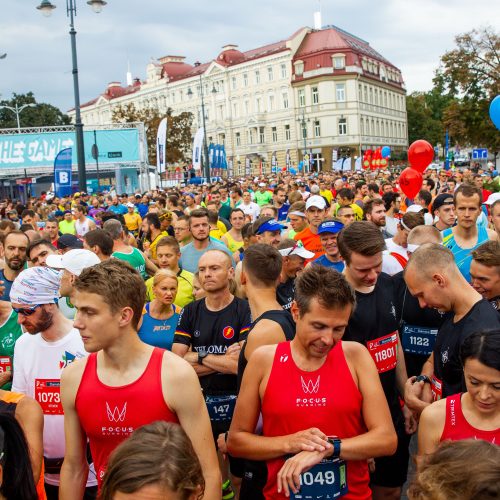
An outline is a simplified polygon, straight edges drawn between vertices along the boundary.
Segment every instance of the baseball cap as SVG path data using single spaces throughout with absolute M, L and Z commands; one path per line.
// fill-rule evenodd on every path
M 496 201 L 500 200 L 500 192 L 495 192 L 497 193 L 492 193 L 488 198 L 488 200 L 484 202 L 485 204 L 490 205 L 494 204 Z
M 266 183 L 262 182 L 261 182 L 257 185 L 260 187 L 266 187 Z
M 418 204 L 413 204 L 408 207 L 407 208 L 406 212 L 409 213 L 418 213 L 422 211 L 424 207 Z
M 128 208 L 135 208 L 135 205 L 133 203 L 129 202 L 126 204 L 127 209 Z
M 318 195 L 312 195 L 307 199 L 306 204 L 306 212 L 309 208 L 314 207 L 318 208 L 322 210 L 326 208 L 326 203 L 323 197 L 322 197 Z
M 80 192 L 75 192 L 73 196 L 75 198 L 79 198 L 80 196 Z
M 330 220 L 326 220 L 328 221 L 323 221 L 318 227 L 318 234 L 329 233 L 336 234 L 340 232 L 344 227 L 344 226 L 345 225 L 338 221 Z
M 85 249 L 72 249 L 63 255 L 53 254 L 47 256 L 46 264 L 49 267 L 57 269 L 64 269 L 77 276 L 79 276 L 84 269 L 92 266 L 98 264 L 100 260 L 95 253 Z
M 278 250 L 283 257 L 288 257 L 296 255 L 305 259 L 312 259 L 315 255 L 315 253 L 307 250 L 303 245 L 302 241 L 298 240 L 293 247 Z
M 273 219 L 270 219 L 262 224 L 256 229 L 255 234 L 262 234 L 263 232 L 270 231 L 276 231 L 284 229 L 284 226 L 277 221 Z
M 433 212 L 438 209 L 442 207 L 444 205 L 449 205 L 454 203 L 452 194 L 446 193 L 442 193 L 444 194 L 439 194 L 434 200 L 432 206 L 432 210 Z
M 62 250 L 67 248 L 74 249 L 82 249 L 83 245 L 82 241 L 78 239 L 75 235 L 69 234 L 62 234 L 57 241 L 57 249 Z

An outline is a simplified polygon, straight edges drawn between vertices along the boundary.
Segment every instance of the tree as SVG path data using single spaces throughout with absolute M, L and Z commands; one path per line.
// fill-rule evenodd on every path
M 166 113 L 167 123 L 167 135 L 166 158 L 167 164 L 186 163 L 190 158 L 192 141 L 191 130 L 193 118 L 192 113 L 184 112 L 174 116 L 171 108 L 168 108 Z M 122 106 L 119 106 L 114 109 L 112 115 L 112 121 L 116 123 L 144 122 L 146 136 L 148 147 L 148 158 L 150 164 L 156 165 L 156 140 L 158 128 L 162 118 L 158 109 L 150 108 L 137 109 L 133 103 Z
M 443 125 L 440 119 L 434 116 L 433 107 L 428 104 L 430 91 L 426 93 L 420 92 L 415 92 L 407 96 L 406 101 L 409 143 L 419 139 L 424 139 L 435 145 L 444 141 L 444 132 Z
M 23 109 L 19 116 L 21 127 L 37 127 L 50 126 L 67 125 L 71 124 L 71 120 L 69 116 L 65 114 L 59 109 L 52 105 L 44 103 L 37 103 L 34 95 L 31 91 L 26 94 L 19 94 L 13 93 L 13 97 L 9 100 L 4 100 L 0 101 L 0 106 L 9 106 L 15 108 L 16 104 L 19 107 L 26 104 L 35 104 L 35 106 Z M 0 128 L 17 128 L 17 123 L 16 114 L 10 110 L 4 108 L 0 110 Z

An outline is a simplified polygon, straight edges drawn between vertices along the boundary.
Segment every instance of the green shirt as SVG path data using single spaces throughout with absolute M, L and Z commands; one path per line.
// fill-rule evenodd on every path
M 132 247 L 132 252 L 128 253 L 118 252 L 113 252 L 112 257 L 122 260 L 130 264 L 141 276 L 145 280 L 149 278 L 149 276 L 146 271 L 146 262 L 144 257 L 138 249 Z
M 59 223 L 59 231 L 63 234 L 71 234 L 76 235 L 76 230 L 75 221 L 73 220 L 70 221 L 62 220 Z
M 258 205 L 261 206 L 268 204 L 272 202 L 273 196 L 271 192 L 266 190 L 263 194 L 260 190 L 254 193 L 255 200 Z
M 12 372 L 13 364 L 14 347 L 17 340 L 22 334 L 22 330 L 17 320 L 18 316 L 12 309 L 8 318 L 0 327 L 0 372 L 8 371 Z M 4 390 L 10 390 L 11 386 L 11 380 L 0 388 Z

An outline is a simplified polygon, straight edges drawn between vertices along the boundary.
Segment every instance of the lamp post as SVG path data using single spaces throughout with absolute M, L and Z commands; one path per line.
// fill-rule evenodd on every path
M 70 33 L 72 56 L 72 68 L 75 106 L 75 126 L 78 172 L 79 191 L 86 191 L 86 177 L 84 147 L 83 125 L 81 120 L 78 72 L 76 41 L 76 31 L 74 27 L 74 18 L 76 15 L 76 0 L 66 0 L 67 16 L 70 20 Z M 49 17 L 56 6 L 48 0 L 41 0 L 40 5 L 36 7 L 45 17 Z M 103 0 L 88 0 L 86 4 L 90 5 L 95 13 L 100 13 L 107 2 Z
M 9 110 L 16 114 L 17 126 L 18 132 L 22 131 L 21 130 L 20 123 L 20 113 L 26 108 L 30 107 L 34 107 L 37 105 L 33 103 L 25 104 L 19 107 L 17 103 L 16 103 L 14 107 L 9 106 L 5 105 L 0 106 L 0 110 L 4 108 Z
M 210 182 L 210 170 L 208 148 L 206 130 L 206 122 L 204 102 L 203 82 L 202 75 L 201 72 L 199 76 L 200 86 L 201 105 L 202 117 L 202 121 L 204 133 L 203 144 L 203 155 L 205 159 L 202 163 L 203 163 L 203 169 L 207 184 Z M 190 98 L 193 96 L 193 92 L 189 86 L 187 94 Z M 214 95 L 217 91 L 214 84 L 211 91 Z M 200 64 L 198 61 L 194 66 L 199 66 Z
M 304 143 L 303 161 L 305 164 L 305 157 L 307 153 L 307 123 L 310 122 L 310 118 L 305 119 L 305 113 L 303 109 L 302 114 L 302 118 L 298 118 L 297 121 L 299 122 L 301 126 Z M 309 162 L 308 160 L 307 170 L 306 172 L 306 167 L 304 163 L 304 173 L 308 173 L 309 167 Z

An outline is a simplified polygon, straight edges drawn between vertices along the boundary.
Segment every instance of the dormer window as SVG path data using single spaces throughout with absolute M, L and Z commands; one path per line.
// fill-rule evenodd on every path
M 299 60 L 294 63 L 295 70 L 295 74 L 298 76 L 302 76 L 304 72 L 304 62 L 300 60 Z
M 333 62 L 333 66 L 335 70 L 340 70 L 345 68 L 345 55 L 341 54 L 337 54 L 337 55 L 332 56 Z

